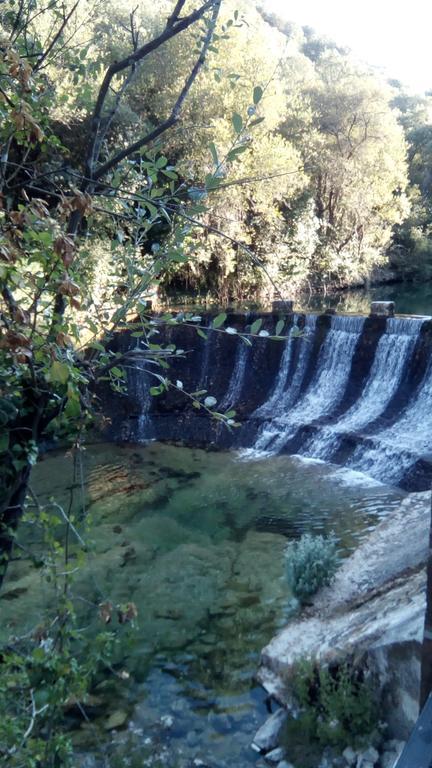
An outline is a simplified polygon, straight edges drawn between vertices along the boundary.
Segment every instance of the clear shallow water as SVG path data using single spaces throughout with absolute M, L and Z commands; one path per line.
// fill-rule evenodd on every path
M 284 552 L 287 540 L 306 531 L 336 533 L 342 554 L 352 550 L 381 517 L 390 514 L 404 494 L 357 473 L 296 456 L 246 457 L 231 453 L 215 453 L 151 443 L 144 446 L 89 446 L 84 455 L 85 505 L 93 523 L 91 534 L 94 543 L 87 567 L 74 588 L 84 598 L 83 607 L 109 599 L 115 604 L 134 600 L 140 613 L 133 643 L 120 663 L 130 671 L 129 681 L 110 676 L 100 682 L 94 693 L 99 700 L 91 713 L 91 723 L 76 723 L 75 741 L 82 754 L 82 766 L 102 766 L 108 754 L 110 767 L 147 765 L 186 768 L 198 759 L 211 768 L 247 768 L 258 759 L 249 746 L 254 733 L 267 716 L 263 691 L 253 683 L 260 651 L 287 618 L 290 597 L 284 576 Z M 51 599 L 46 587 L 41 588 L 38 575 L 17 562 L 10 570 L 1 608 L 1 637 L 26 630 L 38 623 L 41 607 Z M 37 466 L 33 487 L 42 502 L 52 496 L 66 503 L 72 482 L 72 459 L 52 454 Z M 126 725 L 117 731 L 106 731 L 108 716 L 117 710 L 127 713 Z M 76 482 L 76 506 L 80 507 L 81 486 Z M 20 536 L 27 537 L 24 524 Z

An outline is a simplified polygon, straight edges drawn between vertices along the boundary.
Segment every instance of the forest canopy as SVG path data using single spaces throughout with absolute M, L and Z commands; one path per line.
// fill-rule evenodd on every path
M 162 277 L 162 292 L 198 293 L 224 302 L 271 297 L 275 290 L 268 280 L 269 273 L 283 293 L 291 296 L 302 290 L 357 284 L 373 277 L 378 267 L 394 267 L 409 275 L 430 270 L 430 159 L 431 99 L 408 96 L 398 82 L 384 83 L 373 71 L 357 63 L 350 52 L 306 28 L 278 20 L 250 2 L 222 2 L 216 34 L 182 109 L 181 122 L 164 134 L 163 143 L 152 144 L 177 171 L 183 200 L 200 203 L 199 223 L 186 238 L 187 264 L 171 265 Z M 68 17 L 67 30 L 55 57 L 47 55 L 39 68 L 46 86 L 39 100 L 49 138 L 38 150 L 34 165 L 45 174 L 42 185 L 45 197 L 52 191 L 55 174 L 71 187 L 83 171 L 83 154 L 95 99 L 105 67 L 127 54 L 134 32 L 141 41 L 159 34 L 172 9 L 172 2 L 141 2 L 131 18 L 131 5 L 123 0 L 104 2 L 83 1 L 35 14 L 32 24 L 33 46 L 42 45 L 60 8 Z M 190 56 L 203 32 L 192 27 L 149 55 L 130 75 L 122 100 L 105 132 L 100 150 L 108 159 L 112 146 L 125 146 L 139 125 L 150 127 L 166 119 L 189 72 Z M 111 234 L 98 225 L 91 230 L 91 260 L 98 265 L 95 290 L 102 290 L 101 275 L 109 272 Z M 138 258 L 145 260 L 171 238 L 170 224 L 160 220 L 140 239 Z M 104 181 L 116 188 L 119 177 L 107 168 Z

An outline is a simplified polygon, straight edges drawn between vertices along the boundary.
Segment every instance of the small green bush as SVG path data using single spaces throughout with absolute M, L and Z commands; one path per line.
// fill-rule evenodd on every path
M 307 602 L 309 598 L 317 592 L 320 587 L 331 584 L 338 566 L 338 560 L 336 548 L 336 540 L 334 536 L 327 537 L 304 534 L 298 542 L 293 542 L 289 544 L 286 551 L 287 565 L 287 577 L 289 585 L 295 597 L 302 603 Z
M 365 679 L 361 671 L 347 664 L 342 664 L 331 670 L 325 667 L 318 669 L 310 659 L 298 662 L 292 683 L 294 694 L 300 707 L 300 714 L 296 724 L 300 733 L 307 734 L 308 739 L 315 741 L 324 746 L 333 746 L 340 750 L 351 744 L 359 746 L 367 742 L 366 737 L 373 732 L 378 718 L 376 698 L 371 686 Z

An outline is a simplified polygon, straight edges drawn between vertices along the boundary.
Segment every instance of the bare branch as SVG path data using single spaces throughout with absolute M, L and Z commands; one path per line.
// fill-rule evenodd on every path
M 173 28 L 174 24 L 178 22 L 180 14 L 185 4 L 186 0 L 177 0 L 175 7 L 172 13 L 169 17 L 167 21 L 166 29 Z
M 144 136 L 118 153 L 99 168 L 94 175 L 94 180 L 98 179 L 126 158 L 152 142 L 162 134 L 177 123 L 180 118 L 181 111 L 186 98 L 198 74 L 204 63 L 212 38 L 214 29 L 220 9 L 221 0 L 215 0 L 211 20 L 199 55 L 173 107 L 170 115 L 164 122 Z
M 136 74 L 138 68 L 136 62 L 132 62 L 129 73 L 125 78 L 123 83 L 115 95 L 115 99 L 113 107 L 104 120 L 100 122 L 99 133 L 95 137 L 93 144 L 93 152 L 86 169 L 91 177 L 94 165 L 99 155 L 102 144 L 107 134 L 118 111 L 122 97 L 131 83 Z M 138 48 L 139 34 L 135 24 L 135 16 L 137 9 L 136 7 L 130 14 L 130 26 L 129 31 L 131 36 L 132 48 L 135 52 Z
M 93 178 L 93 170 L 90 166 L 91 162 L 98 162 L 94 150 L 97 143 L 102 120 L 103 109 L 113 78 L 121 72 L 142 60 L 175 36 L 189 27 L 203 17 L 207 10 L 216 6 L 219 7 L 221 0 L 207 0 L 202 6 L 180 20 L 175 25 L 165 29 L 161 34 L 120 60 L 110 65 L 106 72 L 100 88 L 92 119 L 93 137 L 87 157 L 87 166 L 89 174 Z
M 75 4 L 74 4 L 69 12 L 63 19 L 61 24 L 59 28 L 55 34 L 47 48 L 43 53 L 37 62 L 34 67 L 34 71 L 40 69 L 43 63 L 47 58 L 53 49 L 60 38 L 70 19 L 73 15 L 79 4 L 80 0 L 76 0 Z

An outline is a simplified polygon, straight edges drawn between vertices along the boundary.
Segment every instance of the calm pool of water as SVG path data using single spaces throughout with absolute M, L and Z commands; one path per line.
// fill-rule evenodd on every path
M 306 294 L 298 296 L 294 301 L 296 311 L 311 312 L 323 312 L 328 309 L 334 309 L 343 312 L 369 315 L 371 302 L 376 300 L 391 301 L 395 302 L 396 313 L 412 315 L 432 315 L 432 280 L 422 282 L 405 282 L 334 292 L 327 295 L 320 294 Z M 184 303 L 186 298 L 182 296 L 182 301 L 177 304 L 173 301 L 171 305 L 173 309 L 183 309 L 187 311 L 202 311 L 211 310 L 216 312 L 225 308 L 223 306 L 201 303 L 196 303 L 196 297 L 193 303 Z M 250 310 L 257 311 L 268 311 L 271 306 L 247 302 L 230 305 L 231 309 L 242 312 Z M 287 295 L 287 299 L 292 298 Z
M 307 312 L 324 311 L 329 308 L 345 312 L 360 314 L 369 314 L 371 302 L 377 300 L 394 301 L 396 313 L 411 315 L 432 315 L 432 281 L 422 283 L 399 283 L 372 287 L 368 289 L 360 289 L 343 291 L 325 297 L 321 295 L 304 296 L 295 305 Z
M 103 705 L 96 705 L 90 723 L 76 723 L 75 739 L 82 766 L 104 766 L 108 755 L 110 766 L 167 766 L 175 768 L 201 764 L 213 768 L 247 768 L 258 759 L 250 747 L 253 734 L 267 716 L 263 692 L 254 682 L 260 650 L 287 619 L 290 596 L 285 580 L 284 553 L 287 541 L 303 532 L 336 533 L 342 554 L 349 552 L 383 516 L 390 514 L 404 494 L 400 491 L 380 485 L 359 474 L 299 457 L 276 456 L 246 461 L 234 453 L 218 453 L 151 443 L 143 446 L 98 445 L 86 448 L 82 461 L 83 476 L 74 476 L 71 457 L 51 454 L 36 467 L 33 488 L 43 503 L 51 497 L 67 505 L 71 486 L 75 488 L 74 503 L 78 517 L 83 502 L 91 523 L 92 546 L 89 562 L 75 587 L 86 607 L 109 599 L 113 604 L 135 601 L 140 615 L 133 642 L 121 664 L 131 673 L 127 681 L 113 676 L 101 682 L 94 692 Z M 28 573 L 28 567 L 16 562 L 10 569 L 2 607 L 1 637 L 33 627 L 50 596 L 36 572 Z M 127 715 L 121 729 L 107 729 L 109 716 L 119 712 Z M 27 536 L 24 524 L 19 535 Z

